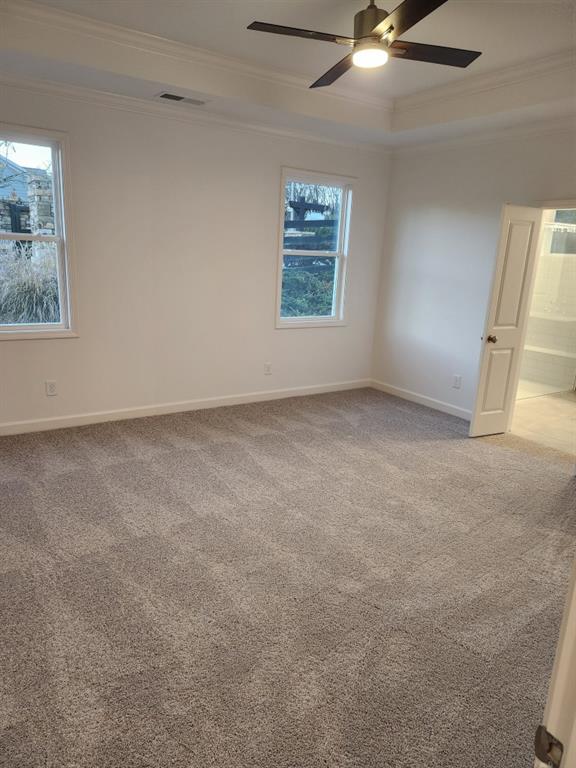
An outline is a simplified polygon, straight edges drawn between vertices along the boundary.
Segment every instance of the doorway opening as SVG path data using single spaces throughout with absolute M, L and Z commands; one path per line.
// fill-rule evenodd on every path
M 492 288 L 480 353 L 478 386 L 469 434 L 473 437 L 512 432 L 535 443 L 556 449 L 573 456 L 576 451 L 576 200 L 565 204 L 550 204 L 539 208 L 506 204 L 503 208 L 501 229 Z
M 532 293 L 529 299 L 524 340 L 521 356 L 519 380 L 511 425 L 512 433 L 529 440 L 571 454 L 576 454 L 576 208 L 545 210 L 540 246 L 536 261 Z

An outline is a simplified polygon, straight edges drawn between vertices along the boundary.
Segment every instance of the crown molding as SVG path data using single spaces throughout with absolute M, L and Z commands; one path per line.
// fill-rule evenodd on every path
M 24 78 L 0 73 L 0 88 L 8 88 L 29 94 L 54 97 L 147 116 L 154 116 L 179 122 L 239 131 L 336 146 L 384 156 L 388 155 L 390 148 L 382 144 L 375 144 L 358 141 L 339 140 L 296 129 L 282 128 L 230 118 L 202 111 L 202 108 L 191 107 L 128 96 L 74 85 L 58 83 L 53 81 Z
M 28 0 L 0 0 L 0 14 L 69 32 L 75 35 L 81 34 L 96 39 L 191 64 L 206 65 L 225 73 L 241 74 L 273 84 L 287 86 L 308 91 L 310 83 L 309 78 L 285 71 L 262 67 L 244 60 L 219 54 L 155 35 L 100 21 L 69 12 L 37 4 Z M 380 98 L 341 87 L 331 88 L 329 93 L 322 94 L 336 100 L 355 103 L 391 112 L 393 107 L 392 99 Z
M 445 137 L 430 141 L 408 144 L 401 146 L 397 145 L 393 147 L 393 154 L 398 155 L 455 150 L 462 148 L 487 145 L 502 142 L 549 135 L 568 134 L 576 137 L 576 113 L 544 120 L 537 120 L 527 124 L 523 122 L 516 125 L 493 129 L 488 131 L 479 129 L 472 133 L 462 136 Z
M 393 110 L 395 114 L 408 112 L 429 105 L 465 96 L 466 97 L 488 92 L 530 81 L 538 77 L 562 73 L 568 70 L 573 72 L 576 67 L 576 47 L 540 59 L 526 61 L 507 67 L 481 74 L 471 75 L 451 84 L 439 86 L 402 97 L 396 98 L 393 103 Z
M 142 115 L 168 119 L 183 123 L 265 135 L 342 147 L 369 153 L 383 158 L 398 155 L 402 156 L 420 152 L 449 151 L 467 147 L 487 145 L 494 143 L 538 136 L 565 134 L 576 135 L 576 114 L 486 131 L 480 129 L 464 136 L 443 137 L 430 141 L 416 142 L 404 145 L 374 144 L 333 139 L 294 129 L 280 128 L 228 118 L 201 111 L 197 108 L 180 107 L 175 105 L 76 86 L 48 81 L 27 79 L 0 73 L 0 88 L 7 88 L 38 96 L 47 96 Z

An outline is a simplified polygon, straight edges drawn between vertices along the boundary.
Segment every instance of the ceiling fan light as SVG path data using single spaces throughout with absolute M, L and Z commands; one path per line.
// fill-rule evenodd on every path
M 357 46 L 353 52 L 352 61 L 355 66 L 368 69 L 381 67 L 387 63 L 389 56 L 383 44 L 373 42 Z

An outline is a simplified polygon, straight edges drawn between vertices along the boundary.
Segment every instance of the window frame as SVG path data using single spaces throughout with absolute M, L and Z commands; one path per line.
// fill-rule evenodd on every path
M 55 235 L 38 235 L 26 233 L 0 233 L 0 240 L 11 240 L 31 242 L 56 242 L 57 254 L 60 310 L 61 318 L 59 323 L 4 325 L 0 324 L 0 341 L 10 340 L 76 338 L 75 322 L 76 314 L 73 298 L 72 248 L 69 221 L 70 192 L 69 147 L 68 136 L 65 132 L 27 127 L 10 124 L 0 121 L 0 137 L 4 140 L 50 147 L 52 155 Z
M 354 180 L 350 177 L 320 172 L 283 167 L 281 175 L 277 278 L 276 310 L 275 325 L 277 329 L 323 327 L 341 327 L 346 325 L 346 280 L 349 251 L 350 227 Z M 336 251 L 316 251 L 284 249 L 285 196 L 285 186 L 290 181 L 337 187 L 342 188 L 342 203 L 338 234 L 338 244 Z M 321 256 L 335 258 L 335 279 L 333 304 L 335 314 L 328 316 L 299 316 L 291 318 L 281 317 L 284 256 L 317 257 Z

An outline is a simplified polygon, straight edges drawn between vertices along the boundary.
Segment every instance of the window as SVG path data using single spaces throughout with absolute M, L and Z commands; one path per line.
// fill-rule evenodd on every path
M 339 325 L 343 323 L 343 293 L 348 241 L 348 233 L 352 191 L 349 181 L 326 175 L 285 170 L 283 176 L 282 228 L 279 265 L 277 326 L 281 328 L 310 326 Z
M 572 209 L 558 209 L 555 214 L 555 224 L 553 231 L 550 252 L 558 254 L 576 254 L 576 210 Z
M 69 293 L 69 281 L 64 219 L 62 171 L 63 165 L 63 138 L 50 133 L 6 130 L 0 124 L 0 339 L 53 337 L 74 335 L 71 331 Z

